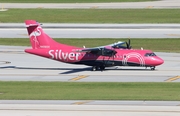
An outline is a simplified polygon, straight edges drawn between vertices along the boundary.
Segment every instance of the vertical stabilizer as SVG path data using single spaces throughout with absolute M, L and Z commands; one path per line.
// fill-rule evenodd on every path
M 41 25 L 37 22 L 33 20 L 26 20 L 25 23 L 27 28 L 28 34 L 29 35 L 31 44 L 33 49 L 49 48 L 55 44 L 56 42 L 45 33 L 44 32 L 41 27 Z

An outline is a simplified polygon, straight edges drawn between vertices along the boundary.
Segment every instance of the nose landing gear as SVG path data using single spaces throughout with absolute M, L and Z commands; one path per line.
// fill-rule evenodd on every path
M 152 70 L 155 70 L 155 66 L 153 66 L 149 68 Z

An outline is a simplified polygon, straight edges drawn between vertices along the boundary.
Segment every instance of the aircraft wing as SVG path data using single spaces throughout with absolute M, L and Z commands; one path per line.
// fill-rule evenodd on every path
M 85 48 L 83 49 L 77 51 L 79 52 L 97 52 L 103 49 L 104 48 Z
M 121 41 L 111 44 L 105 46 L 111 46 L 113 48 L 117 48 L 115 47 L 121 48 L 122 45 L 126 43 L 127 42 L 124 42 Z
M 116 54 L 117 53 L 115 49 L 113 49 L 119 47 L 123 44 L 127 42 L 123 42 L 119 41 L 119 42 L 107 45 L 103 46 L 96 47 L 92 48 L 86 48 L 78 50 L 76 51 L 81 52 L 87 52 L 99 55 L 106 56 L 112 56 Z
M 111 49 L 107 48 L 103 47 L 105 48 L 85 48 L 77 51 L 80 52 L 86 52 L 98 55 L 107 56 L 112 56 L 116 54 L 117 52 L 116 53 L 115 49 Z

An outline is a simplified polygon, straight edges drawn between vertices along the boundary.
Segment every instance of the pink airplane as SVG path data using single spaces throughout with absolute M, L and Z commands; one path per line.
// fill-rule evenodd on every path
M 151 70 L 155 70 L 155 67 L 164 63 L 164 61 L 159 57 L 154 54 L 151 50 L 135 49 L 131 49 L 130 42 L 118 42 L 113 44 L 102 46 L 91 48 L 87 48 L 83 47 L 83 48 L 62 44 L 55 41 L 46 34 L 43 30 L 39 23 L 33 20 L 26 20 L 25 22 L 30 39 L 30 40 L 32 47 L 31 49 L 25 49 L 25 52 L 43 57 L 62 62 L 73 64 L 81 64 L 85 65 L 92 66 L 92 71 L 95 71 L 99 69 L 104 71 L 105 67 L 117 66 L 131 66 L 150 67 Z

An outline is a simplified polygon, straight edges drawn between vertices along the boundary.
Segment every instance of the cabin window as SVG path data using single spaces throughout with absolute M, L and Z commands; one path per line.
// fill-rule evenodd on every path
M 154 53 L 146 53 L 145 56 L 147 57 L 156 56 L 156 54 Z

